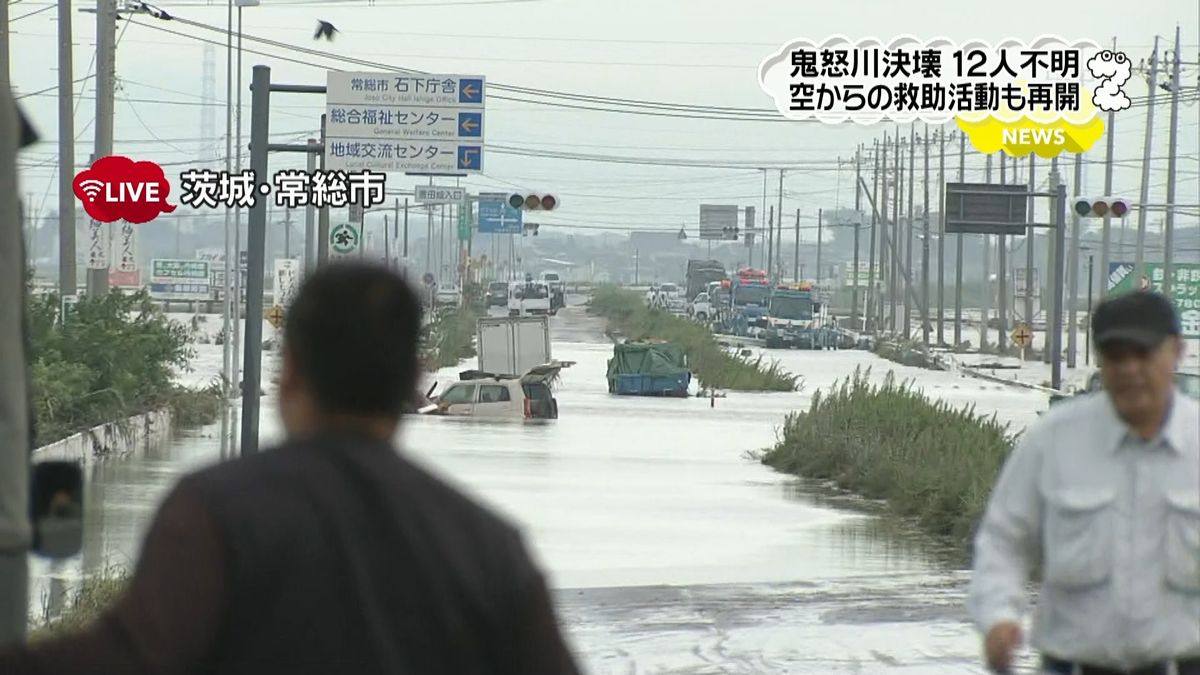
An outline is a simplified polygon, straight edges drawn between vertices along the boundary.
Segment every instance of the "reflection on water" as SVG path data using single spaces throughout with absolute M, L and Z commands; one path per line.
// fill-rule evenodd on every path
M 612 348 L 600 335 L 599 324 L 574 311 L 556 317 L 554 357 L 577 362 L 563 373 L 558 393 L 560 420 L 537 424 L 417 416 L 406 419 L 398 440 L 404 452 L 518 523 L 558 589 L 666 584 L 789 583 L 870 575 L 946 573 L 942 548 L 901 520 L 877 517 L 878 507 L 814 483 L 775 473 L 745 454 L 771 445 L 786 413 L 807 408 L 814 392 L 850 375 L 856 367 L 876 364 L 870 379 L 879 381 L 893 367 L 905 377 L 921 377 L 926 393 L 980 406 L 1018 424 L 1046 403 L 1036 392 L 983 390 L 952 374 L 899 368 L 861 352 L 773 352 L 807 382 L 803 393 L 730 394 L 710 407 L 709 400 L 621 397 L 608 394 L 605 373 Z M 164 493 L 180 475 L 202 465 L 237 456 L 238 410 L 236 406 L 216 424 L 182 435 L 131 460 L 99 462 L 89 469 L 83 554 L 54 566 L 41 560 L 32 565 L 34 611 L 45 597 L 61 605 L 62 590 L 86 574 L 135 561 L 144 531 Z M 265 448 L 281 436 L 272 387 L 262 402 L 261 445 Z M 442 384 L 457 378 L 458 367 L 435 374 Z M 263 382 L 270 382 L 276 359 L 265 359 Z

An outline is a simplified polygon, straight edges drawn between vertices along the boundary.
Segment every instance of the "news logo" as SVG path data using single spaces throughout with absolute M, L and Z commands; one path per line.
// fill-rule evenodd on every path
M 97 222 L 108 223 L 121 220 L 137 224 L 153 221 L 160 213 L 172 213 L 177 207 L 166 202 L 171 188 L 161 167 L 153 162 L 144 161 L 136 162 L 124 156 L 108 156 L 97 160 L 92 166 L 79 172 L 73 180 L 73 190 L 89 217 Z

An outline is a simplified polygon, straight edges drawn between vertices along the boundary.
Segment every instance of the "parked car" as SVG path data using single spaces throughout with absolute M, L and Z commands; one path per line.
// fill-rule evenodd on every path
M 503 281 L 499 281 L 490 283 L 487 290 L 486 299 L 486 305 L 489 307 L 496 306 L 505 307 L 508 303 L 508 283 Z
M 465 371 L 460 374 L 460 380 L 449 385 L 441 394 L 430 398 L 431 405 L 421 410 L 430 414 L 486 418 L 531 419 L 558 419 L 558 404 L 552 393 L 551 386 L 561 370 L 574 362 L 555 362 L 533 367 L 523 375 L 515 378 L 476 371 Z

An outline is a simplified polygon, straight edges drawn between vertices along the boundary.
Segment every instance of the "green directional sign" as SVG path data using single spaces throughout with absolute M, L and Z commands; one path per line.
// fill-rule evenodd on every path
M 473 213 L 470 201 L 465 201 L 460 204 L 458 212 L 458 239 L 461 241 L 466 241 L 470 239 L 473 219 Z
M 1200 338 L 1200 264 L 1188 263 L 1174 263 L 1171 299 L 1180 315 L 1183 338 Z M 1109 293 L 1114 295 L 1139 290 L 1163 291 L 1165 276 L 1164 264 L 1155 262 L 1145 262 L 1146 275 L 1144 279 L 1134 277 L 1134 262 L 1111 262 L 1107 281 Z

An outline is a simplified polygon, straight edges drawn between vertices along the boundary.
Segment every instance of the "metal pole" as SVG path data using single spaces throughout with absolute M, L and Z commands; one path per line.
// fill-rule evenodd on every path
M 766 214 L 768 210 L 766 202 L 767 192 L 767 170 L 762 168 L 763 174 L 763 181 L 761 214 Z M 760 237 L 759 245 L 760 247 L 760 259 L 761 259 L 770 240 L 772 230 L 768 228 L 766 237 Z M 769 265 L 769 254 L 768 256 L 768 267 Z
M 1174 229 L 1176 205 L 1176 192 L 1177 174 L 1176 170 L 1179 120 L 1179 100 L 1182 83 L 1180 75 L 1181 49 L 1180 27 L 1176 25 L 1175 42 L 1172 66 L 1171 85 L 1172 96 L 1171 101 L 1167 181 L 1167 207 L 1164 228 L 1163 291 L 1168 297 L 1172 294 L 1174 269 L 1173 260 Z
M 399 230 L 400 224 L 400 200 L 397 196 L 394 200 L 392 224 L 393 230 L 392 235 L 394 240 L 397 241 L 397 246 L 400 246 L 399 241 L 400 234 Z M 393 264 L 389 258 L 388 264 L 390 268 Z M 399 269 L 399 264 L 397 264 L 395 268 Z
M 778 207 L 777 211 L 778 217 L 777 222 L 778 230 L 778 234 L 775 240 L 776 255 L 781 259 L 775 261 L 775 276 L 768 278 L 774 281 L 782 278 L 781 262 L 782 254 L 782 222 L 783 218 L 782 213 L 784 169 L 779 169 L 779 176 Z
M 224 271 L 222 289 L 223 296 L 222 311 L 222 336 L 223 358 L 224 392 L 226 398 L 231 398 L 237 379 L 232 363 L 235 357 L 236 345 L 232 338 L 233 332 L 233 271 L 235 267 L 233 241 L 235 237 L 232 209 L 227 203 L 224 210 L 224 253 L 222 265 Z M 233 0 L 228 0 L 227 6 L 226 101 L 225 164 L 224 169 L 227 175 L 232 172 L 233 132 L 233 112 L 232 108 L 233 94 Z M 223 430 L 223 442 L 227 439 Z
M 325 205 L 319 208 L 317 212 L 318 223 L 317 242 L 317 255 L 318 265 L 327 264 L 329 257 L 330 215 L 329 206 Z M 327 116 L 322 113 L 320 124 L 320 142 L 324 149 L 326 141 L 326 134 Z M 323 150 L 318 159 L 319 170 L 324 172 L 326 152 Z
M 117 16 L 115 0 L 99 0 L 97 4 L 97 24 L 95 96 L 95 140 L 93 161 L 111 155 L 113 151 L 113 129 L 115 78 L 115 49 Z M 104 269 L 88 269 L 88 292 L 95 295 L 106 294 L 109 285 L 107 265 Z M 106 253 L 109 249 L 109 224 L 98 223 Z M 65 179 L 69 187 L 74 176 L 73 169 L 67 176 L 60 176 L 60 180 Z M 73 135 L 67 139 L 73 141 Z
M 241 375 L 242 371 L 241 354 L 239 347 L 242 343 L 242 306 L 241 235 L 242 231 L 241 206 L 236 206 L 234 211 L 233 291 L 232 303 L 233 331 L 233 383 L 244 388 L 242 392 L 244 398 L 245 392 Z M 242 6 L 237 6 L 235 83 L 234 130 L 235 141 L 234 150 L 234 172 L 240 174 L 242 168 L 242 153 L 243 149 L 241 133 L 242 61 Z M 257 425 L 257 414 L 254 421 Z M 265 180 L 265 175 L 259 178 Z M 241 424 L 244 430 L 245 422 Z M 250 345 L 246 340 L 245 345 Z
M 26 258 L 21 230 L 18 226 L 19 208 L 16 199 L 0 200 L 0 419 L 4 422 L 0 426 L 0 646 L 20 642 L 25 636 L 28 617 L 28 570 L 27 555 L 31 545 L 32 534 L 29 519 L 29 457 L 32 450 L 28 386 L 29 378 L 26 349 Z M 0 127 L 7 131 L 0 135 L 0 194 L 11 196 L 19 189 L 17 171 L 18 136 L 10 131 L 19 128 L 6 70 L 0 72 Z M 7 51 L 0 55 L 5 57 L 7 69 Z M 71 135 L 67 137 L 69 143 L 75 138 Z
M 1105 131 L 1106 137 L 1105 171 L 1104 184 L 1105 195 L 1111 195 L 1113 187 L 1113 173 L 1115 130 L 1115 112 L 1108 112 Z M 1111 216 L 1106 214 L 1103 219 L 1101 256 L 1100 260 L 1101 274 L 1107 278 L 1111 253 Z M 1107 283 L 1101 283 L 1099 290 L 1101 299 L 1107 295 Z M 1113 37 L 1113 50 L 1116 50 L 1116 38 Z
M 1077 336 L 1077 315 L 1079 254 L 1081 231 L 1081 218 L 1072 210 L 1070 251 L 1067 272 L 1067 277 L 1069 305 L 1067 309 L 1068 313 L 1067 367 L 1073 370 L 1076 366 Z M 1082 154 L 1078 152 L 1075 156 L 1074 169 L 1074 194 L 1077 198 L 1081 194 L 1083 173 Z
M 1142 171 L 1139 202 L 1134 272 L 1135 285 L 1145 274 L 1145 257 L 1144 253 L 1146 230 L 1147 207 L 1151 166 L 1151 158 L 1154 112 L 1156 104 L 1158 64 L 1158 51 L 1159 37 L 1155 36 L 1154 45 L 1151 58 L 1145 135 L 1142 160 Z
M 797 207 L 795 218 L 795 244 L 793 268 L 793 276 L 795 281 L 800 282 L 799 263 L 800 237 L 800 209 Z M 820 239 L 818 239 L 818 253 L 820 250 Z
M 912 319 L 912 309 L 909 298 L 915 291 L 915 286 L 912 286 L 914 222 L 915 218 L 914 209 L 916 139 L 915 122 L 910 125 L 909 150 L 909 161 L 907 207 L 907 219 L 904 232 L 904 253 L 905 257 L 904 266 L 906 285 L 904 299 L 904 335 L 906 340 L 912 337 L 911 323 Z
M 955 307 L 954 340 L 956 351 L 962 343 L 962 333 L 963 277 L 964 245 L 963 234 L 956 234 Z M 959 133 L 959 158 L 958 179 L 960 183 L 965 181 L 965 147 L 966 139 L 965 134 Z
M 1085 343 L 1085 366 L 1090 364 L 1090 350 L 1091 320 L 1093 300 L 1094 268 L 1093 270 L 1094 255 L 1089 254 L 1088 259 L 1088 277 L 1087 312 L 1087 324 L 1084 331 Z
M 773 204 L 769 206 L 768 213 L 768 224 L 769 236 L 773 238 L 775 227 L 774 223 L 775 213 L 775 205 Z M 768 268 L 767 278 L 769 283 L 771 277 L 771 266 L 773 258 L 773 250 L 768 250 L 767 270 Z
M 266 206 L 263 199 L 259 197 L 249 209 L 248 233 L 247 318 L 245 345 L 245 379 L 242 392 L 241 451 L 242 456 L 258 453 L 261 368 L 263 300 L 263 292 L 266 227 Z M 270 67 L 259 65 L 253 67 L 252 84 L 251 138 L 251 166 L 257 181 L 268 181 L 268 168 Z
M 285 208 L 285 214 L 283 222 L 284 228 L 284 258 L 291 259 L 291 222 L 292 208 Z
M 929 172 L 930 168 L 929 143 L 929 129 L 926 123 L 925 132 L 922 139 L 924 148 L 924 168 L 923 195 L 924 210 L 922 258 L 922 303 L 924 310 L 922 318 L 923 342 L 925 349 L 929 347 L 931 327 L 929 311 L 930 279 L 930 240 L 931 232 L 929 192 Z
M 980 333 L 980 351 L 986 350 L 988 342 L 987 338 L 989 318 L 991 307 L 991 239 L 989 235 L 982 235 L 983 251 L 983 272 Z M 993 159 L 992 155 L 986 155 L 985 182 L 991 185 L 992 177 Z
M 862 189 L 860 184 L 861 178 L 861 164 L 862 144 L 856 149 L 855 162 L 855 209 L 853 271 L 851 291 L 852 295 L 851 320 L 854 321 L 858 319 L 859 292 L 857 283 L 858 279 L 860 237 L 861 223 L 861 199 Z
M 1055 268 L 1056 251 L 1059 238 L 1056 232 L 1051 236 L 1047 236 L 1047 261 L 1046 268 L 1052 275 Z M 1058 158 L 1054 157 L 1051 161 L 1049 188 L 1053 191 L 1063 184 L 1058 169 Z M 1043 363 L 1052 364 L 1052 355 L 1049 349 L 1051 345 L 1053 336 L 1048 336 L 1043 351 Z M 1051 297 L 1050 310 L 1060 307 L 1057 299 Z M 1055 288 L 1052 277 L 1047 284 L 1048 290 L 1053 294 Z M 1047 330 L 1051 330 L 1052 322 L 1049 316 L 1046 324 Z M 1061 316 L 1054 320 L 1061 324 Z M 1052 209 L 1050 213 L 1052 216 L 1057 212 Z
M 1024 304 L 1025 323 L 1030 326 L 1031 332 L 1034 318 L 1034 293 L 1040 293 L 1040 282 L 1035 285 L 1034 281 L 1035 261 L 1036 229 L 1032 226 L 1035 221 L 1036 207 L 1035 198 L 1031 196 L 1027 203 L 1027 221 L 1029 225 L 1026 231 L 1025 244 L 1026 246 Z M 1035 168 L 1036 164 L 1035 156 L 1032 152 L 1029 157 L 1028 171 L 1029 175 L 1029 192 L 1036 192 L 1037 185 Z
M 900 225 L 901 187 L 903 182 L 902 163 L 902 153 L 900 131 L 897 126 L 895 141 L 896 149 L 895 167 L 893 182 L 893 214 L 890 232 L 888 236 L 889 250 L 889 260 L 891 264 L 891 279 L 889 292 L 890 304 L 889 330 L 894 333 L 900 328 L 897 321 L 899 294 L 899 252 L 903 250 L 899 231 Z
M 877 296 L 875 286 L 875 270 L 878 215 L 873 208 L 870 227 L 868 262 L 868 285 L 866 290 L 865 307 L 864 329 L 869 331 L 873 330 L 875 322 L 874 308 L 877 301 Z M 873 162 L 872 201 L 878 201 L 879 185 L 880 146 L 877 140 L 873 145 Z
M 71 0 L 58 0 L 58 35 L 59 42 L 58 63 L 58 88 L 59 118 L 58 122 L 59 176 L 59 285 L 60 296 L 77 294 L 76 257 L 76 218 L 73 182 L 75 172 L 73 92 L 72 9 Z M 9 63 L 6 58 L 5 68 Z
M 1066 187 L 1060 181 L 1056 181 L 1055 226 L 1054 288 L 1054 316 L 1051 325 L 1053 331 L 1050 342 L 1052 349 L 1052 370 L 1051 385 L 1054 390 L 1061 390 L 1062 380 L 1063 298 L 1066 216 Z
M 939 162 L 938 175 L 939 185 L 938 198 L 939 220 L 938 259 L 938 277 L 937 300 L 938 309 L 937 328 L 937 342 L 940 347 L 945 345 L 944 323 L 945 315 L 944 295 L 945 277 L 945 241 L 946 237 L 945 228 L 945 145 L 946 135 L 944 129 L 939 129 L 938 133 L 939 141 Z
M 407 260 L 409 253 L 409 201 L 407 197 L 404 199 L 403 222 L 404 227 L 403 236 L 403 257 Z
M 822 247 L 821 243 L 823 235 L 823 209 L 818 209 L 818 235 L 817 239 L 816 272 L 815 277 L 817 285 L 820 285 L 822 278 Z M 799 223 L 797 217 L 797 238 L 799 234 Z
M 1008 239 L 1006 235 L 998 235 L 997 240 L 998 261 L 997 268 L 997 310 L 998 314 L 997 341 L 998 352 L 1002 354 L 1007 353 L 1007 314 L 1008 310 L 1007 285 L 1008 262 L 1007 257 Z M 1002 151 L 1000 155 L 1000 184 L 1007 184 L 1008 180 L 1007 171 L 1007 154 Z M 1016 169 L 1014 161 L 1013 173 L 1015 178 Z
M 305 206 L 305 243 L 304 268 L 306 274 L 311 274 L 316 270 L 317 262 L 317 248 L 314 241 L 316 234 L 316 208 L 311 202 Z M 306 170 L 310 177 L 314 175 L 317 167 L 317 158 L 316 153 L 310 151 L 306 156 Z M 318 143 L 318 139 L 308 139 L 308 145 L 314 145 Z

